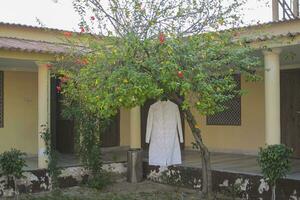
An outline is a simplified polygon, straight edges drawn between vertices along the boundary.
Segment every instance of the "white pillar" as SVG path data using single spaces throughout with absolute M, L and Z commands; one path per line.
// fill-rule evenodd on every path
M 293 14 L 297 17 L 299 17 L 299 0 L 293 0 Z
M 130 149 L 127 154 L 127 161 L 128 165 L 127 172 L 127 181 L 131 183 L 135 183 L 139 182 L 143 180 L 143 155 L 141 147 L 141 119 L 140 106 L 139 106 L 132 108 L 130 111 Z
M 278 0 L 272 0 L 272 17 L 273 21 L 278 21 L 279 19 L 279 5 Z
M 280 49 L 274 49 L 271 51 L 264 51 L 265 73 L 265 140 L 266 144 L 270 145 L 275 144 L 281 144 L 281 137 L 280 114 L 280 56 L 279 58 L 280 53 Z
M 141 149 L 141 121 L 140 106 L 139 106 L 132 108 L 130 111 L 130 148 L 133 149 Z
M 50 74 L 48 68 L 44 65 L 46 64 L 38 64 L 38 168 L 46 168 L 47 166 L 47 156 L 44 154 L 46 147 L 44 140 L 41 137 L 41 133 L 44 129 L 46 127 L 41 127 L 45 125 L 49 128 L 50 118 L 49 112 L 50 110 L 49 106 L 50 106 L 49 92 L 50 86 Z

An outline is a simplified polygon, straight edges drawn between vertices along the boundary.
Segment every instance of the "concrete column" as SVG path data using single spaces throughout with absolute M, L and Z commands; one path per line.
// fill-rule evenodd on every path
M 297 17 L 299 17 L 299 0 L 293 0 L 293 14 Z
M 279 20 L 279 5 L 278 0 L 272 0 L 272 17 L 273 21 L 275 21 Z
M 275 144 L 281 144 L 281 137 L 280 114 L 280 56 L 279 58 L 280 53 L 280 49 L 274 49 L 271 51 L 264 51 L 265 72 L 265 140 L 266 144 L 270 145 Z
M 46 148 L 44 140 L 41 137 L 41 133 L 45 128 L 45 124 L 49 129 L 50 117 L 49 113 L 50 109 L 49 110 L 50 102 L 49 96 L 50 84 L 50 74 L 48 68 L 44 65 L 46 64 L 38 64 L 38 168 L 46 168 L 47 166 L 47 157 L 44 153 L 44 152 Z
M 141 147 L 141 121 L 140 106 L 139 106 L 132 108 L 130 111 L 130 148 L 133 149 L 140 149 Z

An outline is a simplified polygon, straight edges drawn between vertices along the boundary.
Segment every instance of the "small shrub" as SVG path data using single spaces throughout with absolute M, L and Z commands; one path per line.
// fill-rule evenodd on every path
M 112 184 L 113 182 L 112 178 L 112 174 L 107 172 L 102 171 L 100 174 L 97 174 L 93 176 L 93 177 L 88 180 L 87 185 L 88 187 L 93 188 L 100 190 L 103 189 L 108 186 Z
M 0 167 L 1 171 L 4 175 L 13 176 L 17 178 L 23 177 L 22 176 L 22 169 L 27 166 L 24 157 L 26 154 L 16 149 L 11 149 L 10 151 L 6 151 L 1 154 L 0 157 Z
M 279 145 L 270 145 L 265 148 L 260 148 L 260 150 L 258 156 L 258 162 L 261 168 L 262 172 L 264 176 L 268 182 L 272 187 L 272 199 L 275 199 L 275 193 L 276 183 L 278 179 L 285 177 L 288 172 L 290 171 L 291 167 L 291 163 L 290 158 L 292 154 L 292 149 L 289 148 L 282 144 L 277 144 Z
M 83 163 L 85 164 L 85 167 L 91 171 L 93 176 L 95 176 L 98 174 L 102 173 L 102 168 L 103 162 L 102 164 L 101 150 L 101 146 L 98 144 L 93 144 L 93 146 L 90 146 L 86 153 L 89 152 L 86 156 L 85 154 L 85 159 Z
M 16 179 L 22 177 L 23 169 L 23 168 L 27 166 L 26 163 L 24 156 L 26 155 L 26 154 L 16 149 L 11 149 L 10 151 L 6 151 L 1 154 L 0 155 L 0 173 L 6 176 L 7 177 L 7 181 L 8 185 L 11 179 L 12 180 L 14 184 L 15 194 L 18 195 L 18 189 L 16 185 Z

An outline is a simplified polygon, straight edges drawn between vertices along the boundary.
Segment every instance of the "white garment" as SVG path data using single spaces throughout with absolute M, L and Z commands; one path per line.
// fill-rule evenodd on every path
M 180 114 L 178 107 L 176 104 L 168 100 L 169 101 L 159 101 L 150 106 L 147 122 L 146 139 L 146 143 L 150 142 L 149 153 L 149 165 L 153 165 L 166 166 L 177 164 L 181 164 L 181 152 L 179 142 L 183 143 L 183 138 L 181 121 Z M 179 135 L 179 141 L 178 138 L 178 133 Z

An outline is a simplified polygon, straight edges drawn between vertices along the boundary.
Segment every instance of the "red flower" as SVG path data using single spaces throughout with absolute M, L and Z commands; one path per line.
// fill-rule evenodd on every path
M 93 21 L 96 19 L 94 18 L 96 17 L 92 16 L 89 18 Z
M 71 37 L 72 36 L 72 32 L 64 32 L 64 36 L 67 37 Z
M 85 28 L 84 27 L 80 27 L 80 33 L 84 33 L 85 32 Z
M 60 93 L 62 89 L 61 90 L 61 86 L 56 86 L 56 89 L 57 93 Z
M 62 83 L 66 83 L 69 79 L 69 77 L 65 76 L 61 77 L 60 78 L 60 79 Z
M 81 60 L 79 59 L 76 60 L 75 63 L 81 65 L 87 65 L 89 63 L 87 59 L 85 58 Z
M 164 33 L 160 33 L 159 36 L 160 45 L 161 43 L 162 45 L 165 41 L 165 37 Z
M 52 67 L 52 64 L 51 63 L 47 63 L 46 66 L 49 71 Z
M 79 59 L 78 59 L 74 62 L 77 64 L 81 64 L 81 60 Z
M 183 78 L 184 76 L 184 75 L 182 71 L 178 71 L 177 74 L 177 75 L 179 78 Z
M 87 65 L 88 64 L 88 60 L 86 59 L 84 59 L 80 62 L 84 65 Z

